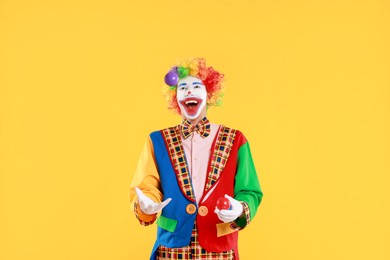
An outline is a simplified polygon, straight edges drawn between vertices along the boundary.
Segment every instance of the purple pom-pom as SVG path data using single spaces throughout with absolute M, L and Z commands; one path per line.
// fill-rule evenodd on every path
M 165 83 L 170 86 L 176 86 L 178 82 L 179 78 L 177 73 L 173 70 L 169 71 L 165 76 Z

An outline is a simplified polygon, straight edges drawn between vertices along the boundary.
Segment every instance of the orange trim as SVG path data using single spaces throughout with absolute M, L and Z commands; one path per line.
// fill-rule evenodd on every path
M 227 235 L 235 232 L 238 231 L 238 228 L 234 229 L 230 226 L 230 223 L 218 223 L 217 225 L 216 223 L 217 233 L 217 237 L 219 237 Z

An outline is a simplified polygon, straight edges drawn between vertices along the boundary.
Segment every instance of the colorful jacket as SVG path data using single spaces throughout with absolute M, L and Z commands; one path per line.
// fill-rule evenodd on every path
M 238 260 L 237 246 L 238 230 L 243 229 L 255 215 L 263 194 L 257 177 L 248 142 L 240 131 L 221 126 L 212 146 L 212 151 L 210 155 L 208 175 L 202 197 L 198 205 L 196 202 L 180 136 L 180 126 L 173 127 L 150 133 L 150 143 L 146 145 L 146 150 L 142 155 L 132 187 L 138 186 L 151 198 L 158 202 L 168 198 L 172 198 L 171 202 L 165 207 L 157 220 L 158 229 L 157 238 L 152 253 L 151 259 L 155 259 L 154 255 L 157 249 L 161 245 L 172 248 L 187 246 L 190 242 L 191 234 L 195 219 L 197 224 L 200 244 L 204 249 L 214 252 L 221 252 L 233 249 Z M 243 204 L 245 214 L 232 223 L 222 223 L 214 212 L 217 199 L 224 196 L 224 194 L 228 194 Z M 155 221 L 154 217 L 150 222 L 145 222 L 136 207 L 136 214 L 142 224 L 147 225 Z M 135 196 L 131 189 L 131 197 Z

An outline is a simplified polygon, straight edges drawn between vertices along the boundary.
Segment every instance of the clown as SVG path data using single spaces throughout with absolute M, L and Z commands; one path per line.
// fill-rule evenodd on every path
M 210 123 L 206 115 L 208 106 L 221 104 L 223 89 L 223 75 L 207 65 L 204 59 L 198 58 L 183 62 L 171 69 L 164 78 L 168 86 L 166 93 L 170 108 L 177 111 L 182 117 L 181 124 L 151 133 L 145 143 L 130 190 L 130 198 L 136 216 L 142 225 L 146 226 L 156 222 L 158 227 L 157 238 L 150 259 L 238 259 L 238 231 L 246 227 L 254 217 L 263 195 L 252 158 L 248 141 L 240 131 L 221 125 Z M 231 206 L 225 209 L 216 208 L 217 202 L 220 198 L 225 198 Z

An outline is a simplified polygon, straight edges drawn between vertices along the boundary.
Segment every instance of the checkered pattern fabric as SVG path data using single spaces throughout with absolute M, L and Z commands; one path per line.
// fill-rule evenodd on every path
M 184 259 L 183 260 L 187 259 L 210 260 L 230 260 L 234 259 L 234 254 L 233 250 L 217 253 L 219 252 L 209 252 L 202 248 L 199 243 L 198 238 L 198 234 L 196 225 L 196 221 L 192 232 L 191 240 L 190 245 L 180 248 L 168 248 L 161 245 L 157 250 L 156 260 L 180 259 Z
M 155 222 L 157 218 L 157 214 L 151 215 L 149 215 L 143 214 L 148 217 L 146 219 L 142 219 L 140 216 L 139 212 L 140 210 L 139 206 L 137 202 L 135 202 L 134 205 L 134 212 L 136 217 L 139 221 L 141 225 L 146 226 L 147 226 L 154 223 Z
M 162 130 L 162 132 L 170 157 L 173 167 L 175 171 L 179 186 L 186 197 L 195 203 L 195 197 L 193 189 L 190 181 L 190 177 L 189 172 L 185 158 L 184 147 L 183 149 L 182 143 L 180 137 L 180 126 L 177 126 L 168 128 Z
M 181 133 L 184 139 L 189 138 L 187 137 L 191 136 L 194 131 L 198 132 L 200 136 L 204 138 L 205 137 L 209 136 L 210 132 L 210 124 L 209 120 L 205 117 L 203 119 L 199 121 L 196 125 L 191 124 L 190 120 L 184 119 L 181 125 Z
M 250 210 L 248 204 L 245 202 L 241 202 L 241 203 L 243 206 L 243 216 L 244 216 L 246 221 L 246 225 L 242 228 L 235 223 L 234 221 L 230 223 L 230 227 L 233 229 L 236 229 L 241 230 L 245 228 L 250 222 Z
M 214 150 L 212 155 L 210 167 L 210 171 L 208 175 L 208 178 L 206 183 L 205 190 L 208 190 L 218 179 L 220 175 L 226 164 L 228 157 L 229 157 L 234 140 L 236 132 L 236 130 L 223 126 L 222 125 L 216 141 Z

